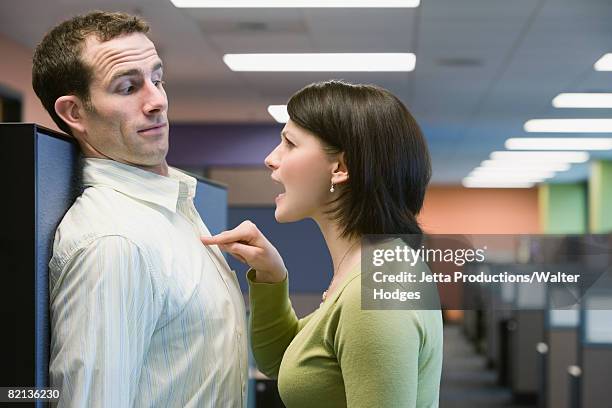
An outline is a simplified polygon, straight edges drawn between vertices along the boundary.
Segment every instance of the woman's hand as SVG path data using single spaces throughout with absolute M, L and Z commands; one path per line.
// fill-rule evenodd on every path
M 256 282 L 275 283 L 284 280 L 287 272 L 282 258 L 276 249 L 259 230 L 253 222 L 246 220 L 234 229 L 225 231 L 217 235 L 210 237 L 201 236 L 201 240 L 204 245 L 218 245 L 221 250 L 228 252 L 233 256 L 256 270 Z

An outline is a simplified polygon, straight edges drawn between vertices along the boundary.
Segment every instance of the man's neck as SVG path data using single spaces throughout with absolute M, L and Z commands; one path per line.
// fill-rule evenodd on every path
M 92 146 L 88 143 L 84 142 L 82 137 L 78 137 L 77 140 L 81 148 L 81 151 L 84 157 L 89 158 L 95 158 L 99 159 L 112 160 L 124 164 L 139 168 L 146 171 L 149 171 L 156 174 L 167 177 L 169 173 L 168 170 L 168 165 L 165 159 L 160 163 L 152 166 L 142 165 L 114 159 L 105 155 L 97 150 Z
M 164 162 L 158 165 L 152 166 L 144 166 L 136 165 L 129 163 L 124 163 L 126 164 L 134 166 L 144 170 L 152 172 L 159 175 L 167 177 L 169 173 L 168 170 L 168 166 L 166 161 L 164 159 Z
M 163 176 L 168 177 L 169 172 L 168 167 L 166 160 L 159 164 L 151 166 L 140 165 L 113 159 L 102 155 L 94 154 L 83 152 L 83 156 L 86 158 L 93 158 L 109 160 L 113 161 L 138 168 L 147 171 Z

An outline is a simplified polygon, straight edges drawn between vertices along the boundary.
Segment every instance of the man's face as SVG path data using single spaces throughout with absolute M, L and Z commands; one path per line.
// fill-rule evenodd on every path
M 168 103 L 162 80 L 162 63 L 153 44 L 144 34 L 135 33 L 118 37 L 106 42 L 100 42 L 93 36 L 87 37 L 82 53 L 83 61 L 92 68 L 93 76 L 90 85 L 90 101 L 91 109 L 86 109 L 83 115 L 84 132 L 81 143 L 87 144 L 85 151 L 91 151 L 93 157 L 105 157 L 120 162 L 152 170 L 162 169 L 166 166 L 165 158 L 168 150 L 168 140 L 169 126 L 167 120 Z

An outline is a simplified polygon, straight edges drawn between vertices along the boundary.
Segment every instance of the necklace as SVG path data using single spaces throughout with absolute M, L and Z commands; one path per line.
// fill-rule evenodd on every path
M 359 241 L 357 241 L 351 245 L 344 254 L 339 263 L 337 268 L 334 271 L 334 275 L 328 287 L 322 294 L 322 302 L 326 301 L 327 294 L 332 285 L 333 284 L 342 263 L 350 251 Z

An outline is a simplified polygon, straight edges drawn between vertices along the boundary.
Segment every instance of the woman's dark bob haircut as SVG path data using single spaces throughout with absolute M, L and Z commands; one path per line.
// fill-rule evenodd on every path
M 418 234 L 422 232 L 416 218 L 422 206 L 426 189 L 431 176 L 431 166 L 429 152 L 420 128 L 413 117 L 401 101 L 387 90 L 373 85 L 353 85 L 336 79 L 309 85 L 295 93 L 288 102 L 287 108 L 290 119 L 322 140 L 326 152 L 331 155 L 343 152 L 349 175 L 347 182 L 337 186 L 337 194 L 328 213 L 341 225 L 343 237 L 357 237 L 367 234 Z

